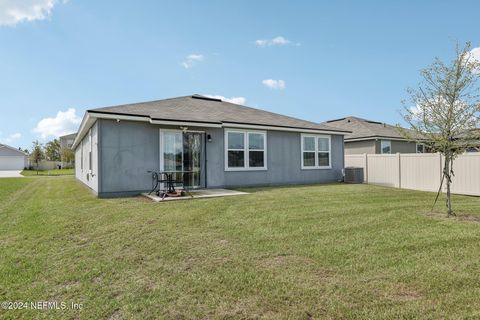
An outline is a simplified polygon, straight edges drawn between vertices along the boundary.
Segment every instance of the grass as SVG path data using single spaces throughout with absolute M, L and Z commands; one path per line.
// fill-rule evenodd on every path
M 71 169 L 60 169 L 46 170 L 42 170 L 36 171 L 38 170 L 24 170 L 20 173 L 24 176 L 57 176 L 70 175 L 74 175 L 74 170 L 73 168 Z
M 208 318 L 391 319 L 480 318 L 480 224 L 427 215 L 435 194 L 362 185 L 329 185 L 249 189 L 252 194 L 244 196 L 161 203 L 152 203 L 140 198 L 98 200 L 72 177 L 40 178 L 0 179 L 0 301 L 52 301 L 82 303 L 82 310 L 0 310 L 0 317 L 8 319 L 55 318 L 109 319 Z M 457 212 L 480 218 L 480 198 L 454 196 Z M 441 205 L 435 210 L 444 213 Z

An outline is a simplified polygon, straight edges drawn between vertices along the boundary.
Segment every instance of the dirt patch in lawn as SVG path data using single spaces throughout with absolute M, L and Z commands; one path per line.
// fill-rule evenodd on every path
M 285 268 L 292 267 L 299 267 L 303 268 L 309 266 L 313 264 L 313 260 L 308 258 L 294 255 L 277 255 L 279 256 L 268 257 L 262 258 L 259 260 L 257 265 L 262 268 L 269 269 Z
M 119 320 L 123 319 L 121 312 L 119 310 L 115 310 L 108 318 L 108 320 Z
M 393 292 L 390 296 L 391 299 L 397 301 L 413 301 L 421 298 L 423 296 L 422 295 L 419 290 L 416 289 L 405 285 L 403 284 L 398 284 L 393 288 Z
M 217 246 L 221 246 L 219 247 L 225 246 L 229 244 L 229 241 L 224 239 L 217 239 L 219 240 L 215 240 L 214 243 Z
M 277 255 L 279 256 L 268 257 L 262 258 L 258 260 L 257 265 L 259 268 L 268 270 L 273 271 L 287 270 L 297 271 L 301 273 L 305 273 L 306 277 L 318 280 L 330 278 L 334 276 L 334 272 L 330 270 L 316 266 L 313 260 L 309 258 L 301 256 L 293 255 Z

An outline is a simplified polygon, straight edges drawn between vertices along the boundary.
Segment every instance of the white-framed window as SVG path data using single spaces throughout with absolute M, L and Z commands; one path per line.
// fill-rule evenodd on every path
M 391 154 L 391 141 L 389 140 L 381 140 L 381 154 Z
M 301 169 L 327 169 L 331 168 L 331 137 L 328 135 L 301 134 Z
M 225 132 L 225 170 L 228 171 L 256 170 L 267 170 L 267 136 L 265 131 L 240 130 L 226 129 Z
M 416 143 L 416 153 L 425 153 L 425 148 L 424 144 L 418 143 Z

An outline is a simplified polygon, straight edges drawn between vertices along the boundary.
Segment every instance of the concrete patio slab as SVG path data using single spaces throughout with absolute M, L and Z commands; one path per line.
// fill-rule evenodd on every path
M 25 176 L 21 175 L 21 171 L 17 170 L 0 170 L 0 178 L 18 178 L 23 177 Z
M 142 195 L 156 202 L 168 201 L 183 200 L 190 200 L 202 198 L 222 197 L 231 196 L 245 195 L 249 193 L 239 191 L 224 189 L 202 189 L 200 190 L 194 190 L 190 191 L 192 196 L 187 195 L 180 197 L 166 197 L 163 199 L 155 194 L 153 193 L 149 195 L 148 193 L 142 193 Z

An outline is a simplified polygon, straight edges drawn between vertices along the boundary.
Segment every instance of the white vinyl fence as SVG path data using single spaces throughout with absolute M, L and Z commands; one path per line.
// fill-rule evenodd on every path
M 41 160 L 38 164 L 38 170 L 49 170 L 58 169 L 59 165 L 62 168 L 73 168 L 73 164 L 64 162 L 57 161 Z M 30 160 L 29 163 L 29 167 L 32 169 L 37 169 L 37 164 Z
M 365 154 L 345 155 L 345 167 L 360 167 L 364 168 L 364 178 L 366 183 L 407 189 L 411 189 L 425 191 L 437 191 L 440 185 L 444 161 L 444 157 L 439 154 L 400 154 Z M 457 157 L 454 161 L 454 176 L 452 182 L 452 193 L 480 196 L 480 153 L 466 153 Z

